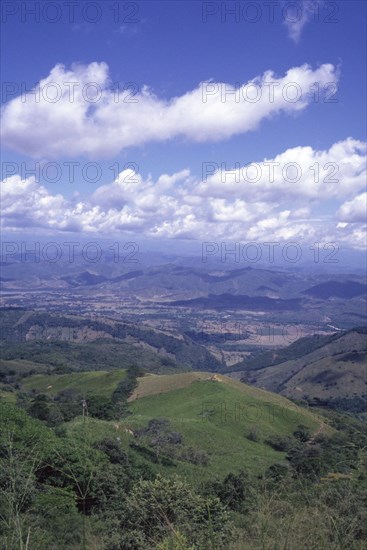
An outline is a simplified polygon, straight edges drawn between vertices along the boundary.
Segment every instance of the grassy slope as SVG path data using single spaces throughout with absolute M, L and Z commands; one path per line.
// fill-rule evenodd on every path
M 321 423 L 314 414 L 298 407 L 283 397 L 241 383 L 222 375 L 214 375 L 210 373 L 193 372 L 171 375 L 147 375 L 139 379 L 139 384 L 130 400 L 131 415 L 119 422 L 108 422 L 89 418 L 86 426 L 80 417 L 67 424 L 69 435 L 80 438 L 86 428 L 91 440 L 100 440 L 106 437 L 120 438 L 125 447 L 135 438 L 126 432 L 125 427 L 134 430 L 139 427 L 146 426 L 150 419 L 164 417 L 170 420 L 172 429 L 181 433 L 185 446 L 203 450 L 209 454 L 211 461 L 208 467 L 176 460 L 177 466 L 165 466 L 148 462 L 155 471 L 162 471 L 167 475 L 181 474 L 196 483 L 214 476 L 224 477 L 227 473 L 245 468 L 255 475 L 263 471 L 272 464 L 283 460 L 284 454 L 274 450 L 264 442 L 270 434 L 284 435 L 292 433 L 299 423 L 304 423 L 315 432 Z M 109 395 L 126 373 L 122 370 L 98 371 L 60 375 L 37 375 L 24 379 L 23 388 L 28 390 L 33 388 L 43 392 L 53 394 L 63 389 L 82 389 L 86 393 Z M 260 439 L 255 443 L 247 438 L 250 429 L 256 426 Z
M 263 442 L 268 436 L 274 434 L 283 435 L 292 433 L 298 424 L 303 423 L 315 431 L 320 423 L 315 415 L 306 410 L 298 408 L 285 398 L 241 383 L 220 375 L 216 375 L 217 381 L 210 380 L 211 375 L 207 373 L 187 373 L 174 375 L 160 376 L 149 375 L 141 379 L 130 403 L 131 415 L 113 432 L 124 438 L 133 436 L 126 436 L 123 429 L 124 425 L 133 430 L 137 427 L 145 426 L 151 418 L 167 417 L 171 422 L 172 429 L 182 433 L 185 445 L 204 450 L 211 456 L 211 462 L 209 467 L 194 465 L 179 461 L 177 467 L 164 468 L 166 472 L 182 474 L 194 481 L 199 481 L 216 475 L 222 477 L 231 471 L 237 471 L 245 467 L 254 474 L 259 473 L 275 462 L 280 461 L 284 458 L 284 454 L 275 451 Z M 253 442 L 246 437 L 254 425 L 259 431 L 259 442 Z M 205 416 L 209 411 L 213 411 L 211 416 Z M 107 430 L 100 430 L 105 434 Z
M 170 391 L 185 387 L 189 385 L 196 380 L 204 380 L 211 376 L 210 374 L 200 372 L 189 372 L 172 375 L 161 375 L 149 374 L 139 379 L 138 386 L 128 401 L 133 401 L 136 399 L 162 393 L 170 392 Z
M 117 369 L 112 371 L 94 371 L 79 373 L 73 373 L 61 375 L 35 375 L 24 379 L 21 388 L 28 391 L 34 389 L 45 394 L 54 395 L 62 390 L 71 389 L 78 390 L 85 394 L 92 394 L 108 396 L 113 392 L 117 385 L 126 375 L 126 371 L 121 369 Z

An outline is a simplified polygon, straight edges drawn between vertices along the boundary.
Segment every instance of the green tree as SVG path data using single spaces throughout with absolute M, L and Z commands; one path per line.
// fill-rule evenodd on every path
M 44 421 L 48 421 L 50 413 L 50 399 L 45 394 L 40 394 L 35 397 L 32 401 L 30 406 L 28 410 L 29 414 L 35 418 Z

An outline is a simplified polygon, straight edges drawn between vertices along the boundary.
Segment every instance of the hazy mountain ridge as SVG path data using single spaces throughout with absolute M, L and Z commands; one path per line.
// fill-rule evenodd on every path
M 286 300 L 266 297 L 251 297 L 247 295 L 234 295 L 227 293 L 219 295 L 215 294 L 209 294 L 207 297 L 197 298 L 190 300 L 182 300 L 170 302 L 166 302 L 166 305 L 177 307 L 181 307 L 179 306 L 219 310 L 222 309 L 237 309 L 260 310 L 270 311 L 279 310 L 293 310 L 296 308 L 301 308 L 301 299 L 292 299 Z
M 280 298 L 322 298 L 336 296 L 351 298 L 367 293 L 366 278 L 359 275 L 354 275 L 314 273 L 303 270 L 299 272 L 280 270 L 274 267 L 268 269 L 256 266 L 231 269 L 231 265 L 225 264 L 209 266 L 201 262 L 199 257 L 195 266 L 179 265 L 168 263 L 154 266 L 119 264 L 103 261 L 92 265 L 83 261 L 68 264 L 67 262 L 54 264 L 43 262 L 16 262 L 3 266 L 1 285 L 3 290 L 18 290 L 54 288 L 56 290 L 78 287 L 87 289 L 91 286 L 115 291 L 140 293 L 147 297 L 161 292 L 162 296 L 169 291 L 178 293 L 194 291 L 198 294 L 191 297 L 201 297 L 210 294 L 225 294 L 266 295 L 266 291 L 277 292 Z
M 302 292 L 313 297 L 326 300 L 332 297 L 336 297 L 345 299 L 349 299 L 366 294 L 367 290 L 367 285 L 349 280 L 343 282 L 331 280 L 323 283 L 321 283 Z

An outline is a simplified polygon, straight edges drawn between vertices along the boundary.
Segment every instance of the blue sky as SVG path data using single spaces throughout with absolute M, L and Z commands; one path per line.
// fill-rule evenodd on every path
M 273 21 L 266 2 L 75 2 L 72 14 L 61 1 L 56 14 L 53 2 L 41 2 L 38 22 L 29 11 L 38 3 L 30 2 L 2 2 L 3 170 L 9 176 L 3 185 L 3 230 L 20 232 L 26 227 L 43 233 L 133 234 L 163 238 L 207 239 L 210 234 L 220 239 L 258 241 L 275 237 L 279 240 L 339 241 L 348 247 L 364 247 L 364 191 L 366 123 L 366 3 L 360 1 L 318 2 L 318 21 L 313 2 L 275 2 Z M 64 97 L 55 103 L 36 101 L 29 94 L 21 103 L 19 90 L 31 90 L 41 80 L 58 83 L 64 92 L 64 81 L 98 82 L 103 96 L 96 104 L 81 105 L 73 113 Z M 300 100 L 270 103 L 269 91 L 262 83 L 275 79 L 279 91 L 294 81 L 303 92 Z M 261 101 L 244 105 L 243 90 L 236 103 L 223 94 L 224 86 L 244 86 L 255 79 L 262 95 Z M 62 169 L 59 181 L 43 177 L 32 179 L 23 168 L 31 169 L 38 163 L 58 163 Z M 138 91 L 136 105 L 112 100 L 111 89 L 117 82 L 121 90 L 132 82 Z M 243 181 L 243 165 L 260 162 L 261 178 L 255 182 Z M 98 163 L 102 173 L 95 183 L 84 177 L 81 167 L 89 162 Z M 288 163 L 297 163 L 302 171 L 302 178 L 284 181 L 283 166 Z M 280 168 L 271 182 L 263 159 L 278 161 Z M 203 183 L 203 163 L 215 163 L 219 171 Z M 308 168 L 318 162 L 321 179 L 330 174 L 329 180 L 315 182 L 314 172 Z M 79 162 L 74 183 L 64 162 Z M 320 99 L 307 95 L 314 81 L 319 81 Z M 220 172 L 239 167 L 238 177 Z M 115 170 L 124 172 L 118 183 L 113 183 Z M 122 170 L 135 165 L 136 175 Z M 213 87 L 201 84 L 211 80 Z M 49 21 L 58 14 L 60 21 Z M 100 21 L 87 22 L 96 16 Z

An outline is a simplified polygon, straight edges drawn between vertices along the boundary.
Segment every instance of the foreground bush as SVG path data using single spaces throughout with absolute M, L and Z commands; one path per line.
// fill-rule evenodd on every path
M 187 545 L 204 550 L 213 548 L 222 549 L 228 548 L 228 543 L 231 530 L 228 513 L 217 498 L 205 498 L 197 494 L 184 482 L 178 478 L 169 479 L 158 476 L 154 481 L 140 481 L 134 487 L 122 508 L 119 526 L 119 539 L 117 545 L 115 531 L 115 541 L 106 547 L 110 550 L 124 549 L 129 550 L 144 550 L 148 548 L 156 548 L 158 544 L 168 544 L 167 539 L 179 545 L 179 538 L 174 534 L 178 532 Z

